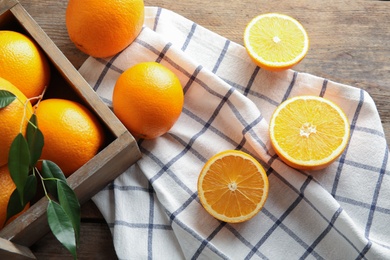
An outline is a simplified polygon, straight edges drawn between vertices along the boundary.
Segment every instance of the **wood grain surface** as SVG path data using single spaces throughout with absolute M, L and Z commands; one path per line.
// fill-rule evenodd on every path
M 303 61 L 293 69 L 298 71 L 310 73 L 331 80 L 365 89 L 372 96 L 379 110 L 387 140 L 390 140 L 390 27 L 390 2 L 386 1 L 364 0 L 346 1 L 300 0 L 293 1 L 283 0 L 276 1 L 254 0 L 239 1 L 235 0 L 194 0 L 190 1 L 154 0 L 145 0 L 145 6 L 159 6 L 174 11 L 199 24 L 239 44 L 243 44 L 242 35 L 245 27 L 249 20 L 260 13 L 269 12 L 279 12 L 293 16 L 302 23 L 307 30 L 311 41 L 309 53 Z M 49 0 L 19 0 L 20 2 L 77 69 L 80 67 L 88 56 L 77 50 L 68 37 L 65 24 L 65 13 L 67 1 Z M 114 248 L 109 228 L 94 204 L 90 201 L 82 207 L 81 245 L 78 252 L 80 259 L 116 259 Z M 70 255 L 62 247 L 50 233 L 34 245 L 31 249 L 38 259 L 70 259 Z

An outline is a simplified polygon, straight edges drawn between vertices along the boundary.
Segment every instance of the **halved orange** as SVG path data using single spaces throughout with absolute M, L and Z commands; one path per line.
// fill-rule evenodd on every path
M 246 27 L 244 34 L 244 45 L 249 55 L 252 59 L 259 67 L 273 71 L 285 70 L 292 67 L 300 62 L 307 54 L 309 47 L 309 38 L 307 33 L 303 26 L 295 19 L 287 15 L 276 13 L 266 13 L 253 18 Z
M 269 187 L 268 178 L 265 171 L 259 162 L 249 154 L 236 150 L 226 150 L 215 155 L 206 162 L 199 176 L 197 185 L 200 202 L 209 214 L 222 221 L 232 223 L 242 222 L 250 219 L 258 213 L 264 205 L 268 196 Z
M 328 99 L 316 96 L 296 96 L 281 103 L 274 112 L 270 121 L 269 130 L 271 143 L 276 153 L 286 164 L 298 169 L 307 170 L 315 170 L 322 169 L 328 166 L 340 156 L 345 149 L 348 143 L 350 134 L 350 125 L 347 117 L 340 107 Z

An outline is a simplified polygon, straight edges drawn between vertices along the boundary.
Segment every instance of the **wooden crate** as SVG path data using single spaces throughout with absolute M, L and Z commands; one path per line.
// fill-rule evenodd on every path
M 0 0 L 0 30 L 15 30 L 30 36 L 42 49 L 46 54 L 51 64 L 52 78 L 46 95 L 63 95 L 63 98 L 74 99 L 86 105 L 98 117 L 105 128 L 109 140 L 106 145 L 97 155 L 68 178 L 69 185 L 73 188 L 79 199 L 81 204 L 88 200 L 106 185 L 137 161 L 141 156 L 136 142 L 133 137 L 111 111 L 100 99 L 74 67 L 26 11 L 17 0 Z M 0 259 L 30 259 L 34 257 L 29 248 L 34 243 L 50 231 L 47 222 L 46 212 L 47 198 L 41 198 L 23 214 L 0 231 Z M 54 83 L 56 90 L 54 94 L 49 91 Z

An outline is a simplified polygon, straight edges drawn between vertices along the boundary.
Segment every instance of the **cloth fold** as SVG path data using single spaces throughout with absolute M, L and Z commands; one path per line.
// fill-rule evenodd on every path
M 145 25 L 140 35 L 130 46 L 116 56 L 105 59 L 88 58 L 79 71 L 105 103 L 111 107 L 112 93 L 116 80 L 123 71 L 135 64 L 145 61 L 157 61 L 171 69 L 180 79 L 185 95 L 185 104 L 180 118 L 168 133 L 154 140 L 137 140 L 143 155 L 141 159 L 96 195 L 93 199 L 109 225 L 113 236 L 115 249 L 119 259 L 337 259 L 390 259 L 390 182 L 387 144 L 376 106 L 369 94 L 363 90 L 297 71 L 270 72 L 258 68 L 251 61 L 243 47 L 169 10 L 156 7 L 146 7 Z M 320 95 L 335 102 L 346 112 L 351 124 L 351 137 L 348 147 L 338 160 L 324 170 L 309 172 L 294 170 L 283 163 L 273 152 L 268 135 L 268 123 L 274 109 L 287 98 L 303 94 Z M 213 155 L 227 149 L 238 149 L 251 154 L 263 165 L 269 177 L 270 191 L 265 207 L 251 220 L 238 224 L 231 224 L 218 221 L 205 211 L 198 200 L 196 187 L 198 175 L 204 163 Z

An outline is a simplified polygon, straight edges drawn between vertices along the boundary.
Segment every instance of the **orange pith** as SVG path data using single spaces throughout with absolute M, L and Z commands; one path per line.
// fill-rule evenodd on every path
M 328 166 L 339 157 L 346 147 L 349 139 L 350 129 L 348 119 L 342 110 L 334 103 L 324 98 L 313 96 L 298 96 L 287 100 L 278 106 L 271 119 L 269 128 L 271 143 L 275 151 L 282 160 L 287 164 L 295 168 L 305 170 L 315 170 L 322 169 Z
M 304 28 L 298 21 L 291 17 L 286 15 L 275 13 L 266 13 L 258 16 L 251 20 L 247 26 L 244 33 L 244 45 L 249 55 L 256 64 L 262 68 L 274 71 L 284 70 L 292 67 L 298 63 L 304 58 L 308 51 L 309 45 L 309 39 L 306 31 Z
M 215 155 L 206 162 L 198 178 L 198 195 L 201 203 L 208 213 L 222 221 L 232 223 L 239 223 L 250 219 L 258 213 L 265 204 L 268 194 L 269 187 L 268 178 L 262 166 L 250 155 L 241 151 L 233 150 L 228 150 Z

